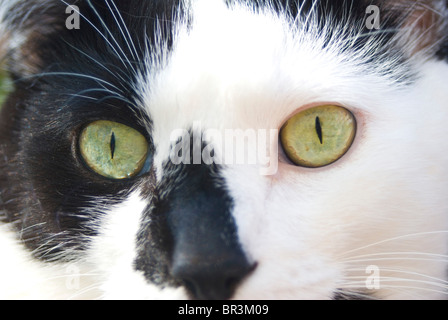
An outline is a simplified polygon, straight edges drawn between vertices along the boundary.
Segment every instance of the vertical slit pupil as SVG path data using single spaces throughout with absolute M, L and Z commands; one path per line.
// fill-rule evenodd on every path
M 112 132 L 110 143 L 111 154 L 111 158 L 114 159 L 115 150 L 116 146 L 116 141 L 114 132 Z
M 320 117 L 316 117 L 315 124 L 316 131 L 319 139 L 320 143 L 323 144 L 322 125 L 321 127 Z

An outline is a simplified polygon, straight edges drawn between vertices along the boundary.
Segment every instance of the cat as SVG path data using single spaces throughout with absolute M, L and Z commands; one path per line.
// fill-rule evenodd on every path
M 446 299 L 448 290 L 448 126 L 448 2 L 440 0 L 126 0 L 0 0 L 0 57 L 14 85 L 0 113 L 0 299 Z

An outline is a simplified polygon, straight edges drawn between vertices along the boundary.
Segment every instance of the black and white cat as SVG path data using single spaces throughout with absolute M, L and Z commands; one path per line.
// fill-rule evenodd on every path
M 448 292 L 448 80 L 447 3 L 443 0 L 298 0 L 0 0 L 0 54 L 15 86 L 2 109 L 0 119 L 0 298 L 89 299 L 404 299 L 445 298 Z

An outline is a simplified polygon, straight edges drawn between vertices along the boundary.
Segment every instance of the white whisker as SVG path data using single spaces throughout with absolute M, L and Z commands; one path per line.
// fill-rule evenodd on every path
M 434 289 L 423 287 L 407 285 L 381 285 L 381 289 L 407 289 L 403 292 L 408 293 L 408 290 L 415 290 L 419 291 L 436 293 L 446 295 L 448 294 L 447 291 Z M 360 282 L 359 284 L 355 282 L 356 283 L 348 284 L 343 286 L 344 289 L 360 289 L 363 284 L 363 283 Z M 410 291 L 409 293 L 416 293 L 411 291 Z
M 448 287 L 446 284 L 441 284 L 437 282 L 433 281 L 421 280 L 417 279 L 407 278 L 395 277 L 381 276 L 380 282 L 380 286 L 383 287 L 383 284 L 389 282 L 389 283 L 393 282 L 393 283 L 397 282 L 402 283 L 419 283 L 441 288 L 446 290 Z M 365 276 L 352 276 L 345 278 L 348 280 L 353 281 L 354 278 L 354 282 L 358 281 L 357 279 L 362 279 L 358 282 L 365 286 Z
M 126 63 L 123 59 L 123 58 L 117 50 L 117 49 L 101 31 L 84 15 L 78 10 L 74 10 L 88 23 L 93 27 L 109 46 L 114 52 L 117 58 L 119 58 L 123 65 L 126 65 Z M 88 2 L 89 4 L 94 11 L 101 22 L 103 26 L 115 42 L 116 42 L 115 38 L 113 36 L 110 31 L 107 27 L 104 22 L 101 18 L 96 10 L 93 6 L 89 0 Z M 132 65 L 125 55 L 124 54 L 126 60 L 127 60 L 128 64 L 134 71 L 135 72 Z M 70 6 L 71 5 L 64 0 L 59 0 L 68 6 Z M 122 51 L 120 46 L 116 43 L 117 44 L 120 51 Z
M 405 274 L 411 276 L 417 276 L 422 278 L 429 279 L 441 286 L 445 286 L 448 285 L 448 281 L 444 279 L 437 278 L 429 275 L 420 273 L 418 272 L 407 270 L 402 270 L 393 268 L 381 267 L 380 271 L 391 273 L 397 273 Z M 350 268 L 350 267 L 345 269 L 345 271 L 354 271 L 365 272 L 365 269 L 361 268 Z M 364 276 L 347 276 L 350 277 L 355 277 L 366 278 L 365 274 Z
M 393 237 L 379 241 L 350 250 L 346 251 L 340 255 L 343 256 L 349 254 L 353 252 L 359 251 L 376 246 L 389 242 L 394 241 L 401 240 L 412 237 L 417 237 L 431 235 L 436 234 L 444 234 L 448 233 L 448 231 L 446 230 L 439 230 L 441 231 L 436 231 L 422 232 L 409 234 Z
M 106 3 L 117 24 L 124 39 L 134 59 L 138 59 L 138 54 L 135 46 L 131 36 L 129 30 L 126 25 L 122 16 L 113 0 L 111 2 L 114 7 L 115 11 L 120 19 L 121 23 L 123 26 L 126 33 L 126 35 L 124 32 L 115 14 L 113 9 L 111 7 L 108 0 L 105 0 Z
M 401 261 L 431 261 L 444 262 L 448 262 L 448 259 L 444 259 L 426 258 L 421 258 L 401 257 L 388 257 L 384 258 L 378 258 L 358 259 L 348 259 L 344 261 L 347 262 L 352 263 L 357 262 L 355 263 L 364 262 L 371 262 L 390 261 L 398 260 Z
M 355 287 L 354 288 L 342 287 L 344 288 L 339 288 L 335 290 L 335 293 L 338 293 L 350 300 L 354 299 L 365 300 L 377 300 L 377 298 L 373 296 L 368 294 L 369 293 L 364 293 L 356 291 L 348 290 L 349 289 L 355 289 L 353 288 L 360 289 Z
M 108 89 L 102 84 L 105 84 L 117 90 L 122 92 L 122 90 L 109 82 L 99 78 L 90 75 L 77 73 L 65 72 L 42 72 L 44 73 L 39 73 L 31 75 L 24 76 L 14 81 L 16 82 L 25 79 L 39 78 L 49 76 L 60 76 L 75 77 L 79 77 L 93 80 L 97 82 L 102 87 L 106 90 Z
M 81 50 L 66 42 L 67 45 L 81 54 L 85 56 L 106 71 L 111 75 L 121 82 L 125 83 L 126 81 L 121 75 L 116 72 L 114 72 L 102 63 L 85 52 Z
M 121 47 L 111 31 L 110 30 L 99 13 L 96 9 L 94 5 L 92 4 L 91 0 L 87 0 L 88 3 L 91 8 L 94 12 L 106 31 L 110 36 L 115 43 L 117 47 L 120 51 L 122 55 L 127 62 L 129 67 L 133 70 L 134 74 L 136 74 L 136 71 L 134 67 L 130 61 L 129 60 L 126 54 Z
M 353 259 L 368 258 L 372 257 L 372 258 L 376 257 L 389 256 L 391 255 L 396 256 L 397 259 L 402 259 L 404 255 L 405 256 L 410 259 L 415 259 L 409 256 L 413 255 L 420 256 L 418 259 L 420 259 L 421 256 L 425 256 L 432 257 L 431 260 L 438 260 L 434 258 L 441 258 L 441 261 L 445 261 L 448 260 L 448 255 L 432 253 L 416 252 L 409 251 L 405 251 L 403 252 L 385 252 L 365 254 L 363 255 L 352 256 L 349 258 L 344 259 L 341 261 L 352 261 Z
M 79 290 L 75 293 L 67 298 L 67 300 L 77 300 L 80 295 L 82 300 L 82 296 L 91 291 L 99 290 L 98 291 L 98 295 L 100 292 L 101 285 L 100 283 L 96 283 L 89 286 L 84 287 L 82 290 Z M 101 297 L 99 296 L 95 299 L 99 300 Z

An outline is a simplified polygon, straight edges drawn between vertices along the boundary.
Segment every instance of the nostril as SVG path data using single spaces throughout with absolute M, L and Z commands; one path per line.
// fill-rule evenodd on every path
M 232 277 L 226 280 L 225 281 L 224 286 L 224 290 L 230 293 L 231 296 L 236 290 L 241 281 L 245 278 L 246 275 L 245 275 L 241 277 Z
M 228 279 L 225 282 L 225 287 L 230 289 L 234 289 L 237 285 L 238 283 L 241 279 L 234 277 L 232 277 Z
M 199 263 L 193 265 L 189 264 L 177 265 L 172 271 L 173 275 L 178 279 L 182 281 L 187 291 L 193 299 L 206 300 L 223 300 L 231 298 L 240 283 L 255 267 L 255 265 L 251 265 L 245 260 L 232 261 L 221 266 Z
M 229 277 L 225 282 L 225 287 L 232 292 L 234 292 L 237 287 L 244 278 L 254 271 L 257 266 L 257 263 L 253 263 L 253 264 L 248 266 L 247 270 L 244 270 L 244 272 L 239 274 L 235 276 L 229 276 Z
M 195 298 L 198 295 L 198 291 L 194 283 L 194 282 L 191 281 L 186 279 L 183 279 L 184 285 L 188 292 L 190 292 Z

